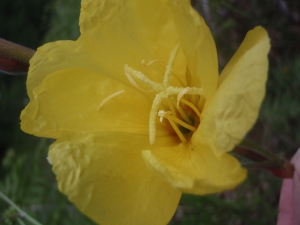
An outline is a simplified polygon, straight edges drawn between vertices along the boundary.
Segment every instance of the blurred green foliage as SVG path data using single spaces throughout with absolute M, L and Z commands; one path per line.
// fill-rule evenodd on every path
M 7 0 L 0 0 L 0 19 L 1 23 L 0 28 L 0 37 L 22 45 L 24 45 L 30 48 L 36 48 L 39 46 L 41 39 L 49 29 L 49 22 L 51 18 L 52 14 L 53 2 L 52 0 L 32 0 L 28 1 L 18 0 L 11 1 Z
M 209 1 L 193 0 L 194 6 L 205 18 L 211 28 L 216 41 L 219 56 L 220 70 L 224 67 L 243 39 L 247 31 L 258 25 L 263 25 L 268 31 L 271 38 L 272 48 L 270 55 L 270 64 L 269 79 L 267 85 L 267 95 L 263 104 L 258 122 L 249 134 L 247 138 L 270 150 L 287 158 L 291 157 L 299 145 L 300 141 L 300 106 L 297 101 L 300 97 L 300 41 L 300 2 L 283 0 L 250 1 L 242 0 L 215 0 Z M 28 101 L 26 94 L 25 76 L 0 76 L 0 175 L 0 190 L 24 210 L 43 224 L 50 224 L 77 225 L 81 224 L 90 225 L 95 224 L 77 211 L 77 210 L 57 189 L 55 178 L 47 161 L 47 150 L 51 141 L 31 136 L 20 131 L 19 124 L 19 114 Z M 200 196 L 184 195 L 181 200 L 177 211 L 170 224 L 174 225 L 221 224 L 237 225 L 264 224 L 275 224 L 281 180 L 264 171 L 250 171 L 247 181 L 235 190 L 216 195 Z M 76 39 L 79 35 L 78 19 L 80 8 L 80 0 L 34 0 L 24 3 L 20 0 L 0 0 L 0 21 L 6 21 L 0 24 L 0 37 L 34 48 L 46 42 L 62 39 Z M 4 202 L 0 200 L 0 224 L 8 225 L 23 224 L 29 224 L 15 211 Z
M 79 0 L 56 0 L 54 6 L 54 15 L 51 20 L 50 24 L 51 24 L 50 28 L 48 31 L 46 36 L 44 37 L 43 42 L 48 42 L 58 40 L 76 40 L 79 36 L 80 32 L 79 31 L 79 25 L 80 5 L 81 1 Z
M 264 142 L 269 143 L 269 148 L 271 148 L 275 151 L 284 155 L 288 158 L 290 158 L 299 146 L 300 142 L 300 107 L 299 103 L 300 93 L 300 55 L 296 55 L 291 59 L 284 59 L 276 68 L 272 69 L 267 85 L 267 96 L 262 107 L 260 119 L 260 123 L 264 125 Z

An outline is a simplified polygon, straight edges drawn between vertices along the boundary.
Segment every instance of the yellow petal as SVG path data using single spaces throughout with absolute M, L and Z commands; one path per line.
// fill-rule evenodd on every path
M 147 63 L 153 60 L 158 60 L 167 65 L 171 52 L 179 42 L 173 22 L 168 11 L 167 7 L 158 0 L 145 1 L 135 0 L 128 1 L 114 0 L 105 1 L 83 0 L 82 5 L 80 19 L 81 36 L 80 40 L 85 43 L 88 49 L 101 61 L 109 63 L 115 67 L 114 70 L 122 70 L 125 63 L 131 67 L 146 74 L 148 72 L 147 76 L 157 82 L 161 82 L 163 78 L 165 67 L 155 62 L 151 68 L 157 71 L 157 75 L 151 74 L 141 63 L 142 59 Z M 184 75 L 186 68 L 185 59 L 181 50 L 176 58 L 177 62 L 174 69 L 178 75 Z
M 49 158 L 57 178 L 60 190 L 67 195 L 70 200 L 84 213 L 100 224 L 107 225 L 154 225 L 164 225 L 168 223 L 175 211 L 181 195 L 180 191 L 174 188 L 166 182 L 161 179 L 147 168 L 142 158 L 140 148 L 149 147 L 147 136 L 114 133 L 110 132 L 104 132 L 95 134 L 79 134 L 73 135 L 69 133 L 64 135 L 50 147 Z
M 162 81 L 165 69 L 160 63 L 155 63 L 149 67 L 147 67 L 141 63 L 144 59 L 145 64 L 156 59 L 167 65 L 171 52 L 179 42 L 173 22 L 165 5 L 156 0 L 150 1 L 141 1 L 137 0 L 127 1 L 114 0 L 106 1 L 99 1 L 83 0 L 82 4 L 80 20 L 81 31 L 82 33 L 80 37 L 77 41 L 60 41 L 49 43 L 39 48 L 31 60 L 27 84 L 28 94 L 32 100 L 33 96 L 32 90 L 37 87 L 47 75 L 57 71 L 69 68 L 78 68 L 87 69 L 105 76 L 115 79 L 126 84 L 130 84 L 124 73 L 124 65 L 127 64 L 131 67 L 144 73 L 150 78 L 160 82 Z M 186 65 L 185 57 L 180 49 L 176 59 L 174 71 L 179 77 L 185 75 Z M 157 74 L 153 74 L 154 69 Z
M 159 174 L 163 179 L 167 181 L 175 187 L 186 193 L 197 194 L 201 195 L 219 192 L 233 188 L 245 179 L 246 175 L 246 170 L 242 168 L 237 160 L 233 157 L 227 154 L 218 157 L 214 155 L 212 150 L 204 146 L 199 145 L 199 143 L 194 143 L 188 142 L 184 144 L 182 142 L 180 145 L 171 147 L 161 147 L 150 150 L 143 151 L 143 157 L 149 168 Z
M 45 78 L 48 75 L 54 72 L 62 70 L 69 68 L 85 68 L 90 70 L 94 67 L 92 63 L 93 59 L 86 60 L 86 57 L 88 57 L 88 54 L 83 47 L 83 46 L 74 41 L 59 41 L 46 44 L 41 47 L 39 47 L 30 61 L 30 66 L 27 79 L 27 91 L 30 99 L 34 99 L 33 89 L 39 86 Z
M 153 99 L 153 94 L 141 92 L 136 89 L 132 86 L 127 86 L 114 80 L 87 70 L 77 69 L 67 69 L 48 75 L 41 85 L 34 89 L 33 94 L 33 98 L 21 114 L 21 127 L 25 132 L 40 136 L 54 138 L 58 138 L 61 131 L 65 130 L 78 131 L 93 131 L 106 130 L 104 131 L 116 130 L 120 132 L 148 134 L 149 113 Z M 108 97 L 119 91 L 125 91 L 110 99 L 99 109 L 99 105 Z M 164 128 L 160 130 L 164 133 Z
M 190 1 L 174 0 L 168 0 L 167 2 L 175 24 L 177 33 L 179 37 L 183 51 L 187 60 L 189 69 L 191 74 L 190 86 L 203 87 L 205 98 L 210 101 L 216 90 L 218 81 L 218 64 L 215 44 L 210 31 L 203 19 L 190 5 Z
M 220 154 L 232 150 L 244 137 L 254 124 L 258 116 L 261 103 L 265 94 L 265 85 L 267 77 L 268 65 L 268 60 L 267 56 L 270 48 L 269 39 L 265 29 L 258 27 L 253 30 L 249 31 L 239 49 L 225 68 L 221 75 L 219 86 L 216 94 L 211 102 L 207 107 L 205 111 L 198 129 L 194 134 L 193 138 L 201 142 L 206 143 L 214 150 L 215 154 Z
M 31 100 L 34 99 L 34 95 L 33 90 L 38 87 L 47 76 L 53 73 L 61 71 L 61 70 L 78 68 L 88 70 L 116 80 L 126 84 L 130 84 L 124 73 L 124 67 L 125 61 L 118 65 L 119 69 L 116 69 L 116 65 L 114 59 L 110 62 L 106 60 L 104 52 L 97 49 L 91 50 L 92 46 L 91 44 L 80 39 L 76 41 L 59 41 L 48 43 L 38 48 L 36 52 L 30 61 L 30 66 L 27 79 L 27 91 Z M 103 58 L 98 58 L 100 54 Z
M 258 69 L 259 67 L 261 71 L 256 77 L 263 77 L 262 80 L 266 78 L 266 68 L 268 65 L 267 55 L 268 55 L 270 48 L 270 43 L 268 35 L 264 28 L 258 26 L 252 30 L 248 32 L 244 40 L 234 55 L 223 70 L 220 76 L 219 83 L 219 87 L 225 79 L 229 76 L 237 76 L 236 73 L 232 73 L 232 71 L 237 69 L 238 64 L 242 64 L 240 66 L 242 70 L 246 69 L 245 67 L 249 67 L 247 69 L 251 69 L 251 65 L 252 67 L 254 63 Z M 256 75 L 254 73 L 251 77 Z M 252 74 L 250 71 L 249 74 Z M 230 78 L 233 79 L 235 78 Z

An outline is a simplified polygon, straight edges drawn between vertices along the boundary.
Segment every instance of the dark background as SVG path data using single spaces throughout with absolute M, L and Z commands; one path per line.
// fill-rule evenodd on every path
M 259 119 L 247 138 L 268 150 L 272 151 L 287 159 L 291 157 L 300 145 L 300 73 L 300 13 L 300 1 L 277 0 L 251 1 L 245 0 L 217 1 L 193 0 L 193 5 L 205 18 L 213 33 L 217 46 L 221 70 L 239 46 L 248 30 L 260 25 L 266 28 L 271 38 L 272 49 L 269 56 L 270 62 L 269 79 L 267 85 L 267 94 L 262 107 Z M 15 76 L 0 74 L 0 190 L 21 207 L 43 224 L 62 224 L 67 225 L 94 224 L 76 210 L 66 198 L 57 191 L 55 178 L 46 159 L 48 146 L 52 141 L 34 137 L 19 130 L 19 114 L 28 102 L 26 91 L 26 75 Z M 247 180 L 235 190 L 216 195 L 202 196 L 184 195 L 171 224 L 231 224 L 235 225 L 274 224 L 276 220 L 281 180 L 264 171 L 250 171 Z M 34 49 L 46 42 L 62 39 L 75 39 L 79 36 L 78 19 L 80 8 L 80 0 L 33 0 L 29 1 L 17 0 L 0 0 L 0 37 Z M 4 202 L 0 199 L 0 224 L 12 225 L 26 223 L 19 215 Z

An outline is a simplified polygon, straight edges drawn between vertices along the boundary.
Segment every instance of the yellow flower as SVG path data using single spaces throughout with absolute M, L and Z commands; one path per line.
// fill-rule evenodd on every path
M 81 35 L 77 41 L 60 41 L 47 44 L 39 48 L 30 63 L 27 85 L 30 102 L 21 115 L 21 127 L 26 132 L 38 136 L 58 139 L 50 148 L 49 157 L 58 180 L 59 188 L 79 209 L 100 224 L 118 225 L 167 224 L 174 213 L 182 192 L 202 195 L 231 189 L 244 180 L 246 172 L 235 158 L 228 154 L 243 138 L 256 120 L 261 102 L 264 96 L 268 65 L 269 40 L 266 31 L 259 26 L 248 33 L 241 46 L 219 76 L 216 49 L 210 32 L 204 21 L 191 7 L 189 1 L 177 0 L 83 0 L 80 19 Z

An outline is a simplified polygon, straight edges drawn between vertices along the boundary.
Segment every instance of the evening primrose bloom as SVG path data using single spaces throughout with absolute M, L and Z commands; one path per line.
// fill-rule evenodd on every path
M 268 35 L 263 28 L 257 27 L 249 32 L 238 50 L 219 76 L 216 49 L 210 32 L 204 21 L 192 8 L 189 1 L 177 0 L 83 0 L 80 18 L 81 35 L 77 41 L 59 41 L 47 44 L 39 48 L 31 60 L 27 83 L 27 88 L 30 102 L 21 115 L 21 127 L 25 132 L 38 136 L 57 139 L 49 149 L 49 160 L 57 177 L 59 188 L 79 209 L 99 224 L 120 225 L 148 225 L 167 224 L 175 211 L 182 193 L 188 193 L 200 195 L 219 192 L 233 188 L 245 179 L 246 172 L 235 158 L 228 154 L 243 138 L 255 122 L 265 92 L 268 64 L 267 55 L 270 47 Z

